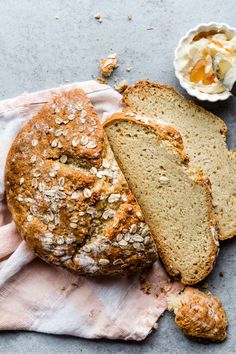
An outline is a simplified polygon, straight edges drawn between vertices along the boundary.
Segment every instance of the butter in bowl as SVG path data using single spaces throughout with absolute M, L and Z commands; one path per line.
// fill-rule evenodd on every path
M 191 95 L 201 100 L 205 100 L 213 102 L 226 99 L 231 95 L 230 86 L 225 85 L 224 79 L 227 75 L 229 69 L 236 66 L 236 29 L 232 28 L 225 24 L 209 23 L 211 24 L 202 24 L 191 30 L 180 40 L 175 52 L 175 57 L 174 61 L 175 73 L 180 82 L 181 86 Z

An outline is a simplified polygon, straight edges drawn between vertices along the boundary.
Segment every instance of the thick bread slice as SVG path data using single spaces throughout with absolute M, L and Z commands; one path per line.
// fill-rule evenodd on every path
M 109 141 L 119 165 L 127 180 L 130 188 L 137 200 L 145 216 L 145 220 L 149 226 L 156 242 L 158 251 L 168 271 L 172 276 L 180 278 L 184 284 L 195 284 L 207 276 L 213 267 L 218 250 L 218 244 L 215 228 L 215 220 L 212 211 L 211 196 L 209 188 L 209 180 L 199 172 L 189 166 L 188 158 L 183 151 L 182 139 L 178 132 L 166 124 L 162 125 L 150 122 L 147 117 L 135 116 L 131 113 L 119 113 L 114 115 L 105 123 L 105 128 Z
M 156 117 L 166 122 L 170 123 L 181 133 L 186 151 L 189 156 L 192 163 L 203 171 L 204 174 L 209 177 L 212 185 L 213 204 L 216 206 L 216 212 L 219 224 L 219 238 L 222 240 L 233 237 L 236 233 L 236 161 L 235 152 L 228 151 L 226 144 L 226 135 L 227 129 L 223 121 L 216 116 L 208 112 L 202 108 L 187 100 L 176 92 L 172 87 L 162 84 L 145 81 L 141 81 L 127 89 L 124 95 L 124 102 L 130 109 L 138 113 Z

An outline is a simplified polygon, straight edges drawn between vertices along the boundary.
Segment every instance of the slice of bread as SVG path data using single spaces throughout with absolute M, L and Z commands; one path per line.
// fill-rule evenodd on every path
M 222 240 L 233 237 L 236 233 L 236 161 L 235 152 L 228 151 L 226 143 L 226 136 L 227 128 L 222 120 L 202 108 L 187 100 L 176 92 L 172 87 L 162 84 L 145 81 L 141 81 L 126 90 L 124 96 L 124 101 L 127 106 L 135 112 L 148 115 L 152 117 L 158 117 L 162 120 L 169 123 L 181 133 L 186 151 L 192 163 L 203 171 L 204 174 L 210 178 L 212 186 L 213 203 L 215 207 L 219 225 L 219 238 Z
M 215 228 L 215 219 L 212 211 L 211 196 L 209 186 L 209 180 L 198 171 L 189 165 L 188 158 L 184 151 L 181 137 L 177 131 L 166 124 L 162 125 L 150 121 L 147 117 L 142 117 L 128 112 L 115 114 L 105 123 L 105 128 L 109 141 L 119 165 L 127 180 L 130 188 L 137 200 L 144 214 L 145 220 L 149 226 L 156 242 L 158 252 L 168 271 L 173 276 L 179 278 L 185 284 L 195 284 L 207 276 L 213 267 L 218 250 L 218 243 Z

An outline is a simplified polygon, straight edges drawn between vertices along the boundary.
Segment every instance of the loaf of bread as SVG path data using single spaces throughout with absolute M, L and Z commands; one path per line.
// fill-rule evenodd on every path
M 235 177 L 236 171 L 236 159 L 235 152 L 228 151 L 226 144 L 226 135 L 227 129 L 223 121 L 219 118 L 181 96 L 171 87 L 166 85 L 145 81 L 141 81 L 127 89 L 124 94 L 124 104 L 137 113 L 146 115 L 160 119 L 172 125 L 179 131 L 182 136 L 186 152 L 189 156 L 191 161 L 194 165 L 202 170 L 205 175 L 209 177 L 212 185 L 213 204 L 214 204 L 219 226 L 219 238 L 222 240 L 230 238 L 236 234 L 236 181 Z
M 187 155 L 183 152 L 183 143 L 180 135 L 176 130 L 164 123 L 151 120 L 147 117 L 136 115 L 131 112 L 116 113 L 106 122 L 105 129 L 115 156 L 132 192 L 144 213 L 145 219 L 154 236 L 159 254 L 166 268 L 171 275 L 178 278 L 185 284 L 195 284 L 207 276 L 213 267 L 218 250 L 218 243 L 209 185 L 209 180 L 199 171 L 193 168 L 189 163 Z
M 198 340 L 223 341 L 227 336 L 227 330 L 228 322 L 226 314 L 221 304 L 220 299 L 214 296 L 209 292 L 203 292 L 191 287 L 186 287 L 182 293 L 176 296 L 172 294 L 168 299 L 168 308 L 170 311 L 174 311 L 176 324 L 182 329 L 185 335 Z
M 123 176 L 116 162 L 96 113 L 86 95 L 80 89 L 62 93 L 44 106 L 22 129 L 17 136 L 10 150 L 6 165 L 5 179 L 7 203 L 20 234 L 34 252 L 41 258 L 50 263 L 65 267 L 80 274 L 103 275 L 123 274 L 132 271 L 136 271 L 153 263 L 157 258 L 156 248 L 148 227 L 144 222 L 142 213 Z

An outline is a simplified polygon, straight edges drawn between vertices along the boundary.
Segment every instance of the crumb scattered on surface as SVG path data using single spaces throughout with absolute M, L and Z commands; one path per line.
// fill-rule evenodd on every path
M 210 286 L 215 289 L 216 287 L 217 286 L 213 283 L 211 283 Z
M 154 27 L 148 27 L 147 30 L 154 30 Z
M 55 19 L 58 20 L 59 18 L 59 16 L 55 16 Z
M 128 82 L 125 80 L 124 80 L 120 82 L 115 86 L 115 88 L 119 93 L 123 93 L 127 88 L 128 86 Z
M 141 274 L 139 279 L 140 281 L 140 287 L 141 291 L 142 291 L 146 294 L 148 295 L 149 293 L 150 295 L 151 289 L 150 283 L 149 283 L 146 278 L 146 274 L 144 273 L 142 274 Z
M 115 54 L 111 54 L 107 56 L 109 57 L 100 60 L 99 63 L 100 70 L 103 76 L 104 75 L 105 77 L 109 77 L 113 71 L 114 69 L 118 67 L 118 61 L 117 54 L 113 53 Z
M 101 23 L 103 21 L 102 18 L 101 14 L 100 13 L 96 13 L 98 14 L 95 14 L 94 18 L 99 22 Z
M 97 76 L 96 81 L 102 84 L 107 84 L 107 79 L 106 79 L 102 77 L 98 77 Z
M 154 323 L 153 328 L 156 329 L 158 328 L 158 323 L 156 323 L 158 322 Z
M 78 287 L 78 284 L 76 283 L 71 283 L 72 286 L 77 287 Z
M 130 22 L 133 18 L 133 17 L 132 13 L 128 13 L 128 19 Z
M 224 276 L 223 272 L 220 271 L 219 274 L 220 277 L 223 277 Z
M 92 309 L 89 314 L 89 317 L 94 317 L 95 311 L 96 310 Z
M 65 289 L 67 288 L 63 287 L 62 286 L 61 291 L 65 291 Z
M 128 72 L 130 72 L 132 69 L 132 67 L 127 67 L 125 70 Z
M 206 282 L 202 284 L 201 287 L 201 288 L 206 289 L 208 288 L 208 283 Z

